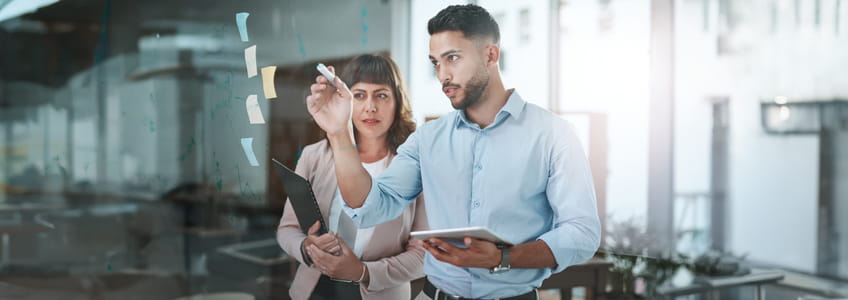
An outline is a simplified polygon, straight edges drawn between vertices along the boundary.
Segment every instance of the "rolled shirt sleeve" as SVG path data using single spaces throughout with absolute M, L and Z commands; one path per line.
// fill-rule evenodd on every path
M 551 230 L 541 235 L 538 239 L 543 240 L 551 250 L 557 263 L 556 267 L 552 269 L 552 273 L 557 273 L 572 265 L 581 263 L 592 257 L 600 245 L 601 228 L 596 205 L 596 200 L 591 173 L 587 159 L 576 135 L 573 126 L 568 123 L 564 123 L 563 130 L 557 130 L 561 134 L 556 138 L 551 161 L 551 167 L 546 190 L 549 202 L 554 211 L 554 223 Z

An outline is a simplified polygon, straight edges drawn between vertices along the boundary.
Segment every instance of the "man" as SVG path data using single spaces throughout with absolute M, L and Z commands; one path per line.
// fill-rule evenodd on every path
M 393 219 L 423 191 L 430 229 L 442 229 L 478 226 L 489 228 L 515 246 L 505 247 L 487 241 L 465 237 L 464 244 L 453 244 L 437 239 L 419 243 L 429 252 L 425 259 L 424 272 L 427 276 L 424 291 L 417 299 L 537 299 L 536 288 L 550 275 L 590 258 L 599 247 L 600 229 L 591 176 L 587 161 L 571 125 L 546 110 L 526 102 L 513 90 L 505 90 L 499 71 L 499 27 L 487 10 L 475 5 L 458 5 L 445 8 L 429 21 L 430 57 L 445 94 L 456 111 L 424 125 L 401 146 L 393 163 L 378 179 L 371 178 L 361 164 L 350 133 L 350 93 L 345 84 L 336 77 L 332 86 L 325 76 L 318 77 L 307 100 L 309 111 L 321 128 L 326 131 L 334 152 L 336 174 L 340 191 L 346 204 L 345 210 L 360 227 L 369 227 Z

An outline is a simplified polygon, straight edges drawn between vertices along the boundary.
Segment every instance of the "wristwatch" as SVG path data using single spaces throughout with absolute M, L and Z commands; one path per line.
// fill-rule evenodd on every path
M 511 268 L 509 264 L 510 259 L 509 252 L 509 248 L 505 245 L 496 245 L 501 251 L 501 261 L 499 265 L 490 270 L 490 274 L 497 274 L 504 273 L 510 270 Z
M 303 240 L 300 247 L 301 254 L 304 262 L 307 266 L 312 266 L 313 264 L 313 262 L 307 253 L 305 249 L 305 240 L 307 239 L 303 239 Z

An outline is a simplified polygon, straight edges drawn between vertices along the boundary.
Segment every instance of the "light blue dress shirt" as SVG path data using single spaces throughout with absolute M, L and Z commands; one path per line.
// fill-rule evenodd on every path
M 428 253 L 425 257 L 424 272 L 435 286 L 450 294 L 471 298 L 496 298 L 514 296 L 528 292 L 537 287 L 552 274 L 590 258 L 600 246 L 600 227 L 592 178 L 587 159 L 571 124 L 543 108 L 525 102 L 514 90 L 491 125 L 483 129 L 466 118 L 464 111 L 456 111 L 423 125 L 398 148 L 398 154 L 388 168 L 372 182 L 371 190 L 362 206 L 354 209 L 345 204 L 343 210 L 361 227 L 370 227 L 396 218 L 423 190 L 430 229 L 444 229 L 474 226 L 486 227 L 513 244 L 519 244 L 542 240 L 549 246 L 557 263 L 557 268 L 531 269 L 513 269 L 505 273 L 493 274 L 482 268 L 461 268 L 437 260 Z

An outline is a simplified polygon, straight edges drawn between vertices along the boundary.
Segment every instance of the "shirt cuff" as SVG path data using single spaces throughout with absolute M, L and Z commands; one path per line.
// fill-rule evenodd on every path
M 369 228 L 377 225 L 377 223 L 369 222 L 369 220 L 374 218 L 368 218 L 369 214 L 373 211 L 373 207 L 379 202 L 380 194 L 376 178 L 372 177 L 371 180 L 371 188 L 362 205 L 358 208 L 351 208 L 346 202 L 342 201 L 342 209 L 354 222 L 359 228 Z
M 538 239 L 544 241 L 547 245 L 552 253 L 557 264 L 556 268 L 551 268 L 552 274 L 559 273 L 574 263 L 574 258 L 579 255 L 581 249 L 573 249 L 575 245 L 571 239 L 563 235 L 561 231 L 555 229 L 541 235 Z

